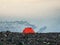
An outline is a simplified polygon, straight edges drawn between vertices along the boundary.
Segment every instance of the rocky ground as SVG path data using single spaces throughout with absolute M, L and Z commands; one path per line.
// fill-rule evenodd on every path
M 7 31 L 8 32 L 0 32 L 0 45 L 60 45 L 60 33 L 42 33 L 30 34 L 25 35 L 25 34 L 15 32 L 11 32 Z

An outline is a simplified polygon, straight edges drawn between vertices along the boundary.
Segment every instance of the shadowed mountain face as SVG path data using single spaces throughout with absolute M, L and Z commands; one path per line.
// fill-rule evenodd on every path
M 46 28 L 46 26 L 42 27 L 39 29 L 38 28 L 37 26 L 26 21 L 0 21 L 0 31 L 6 31 L 17 32 L 21 32 L 25 29 L 23 28 L 29 27 L 34 28 L 32 29 L 38 29 L 39 31 L 36 30 L 38 33 L 43 32 Z M 34 30 L 34 31 L 35 31 L 35 30 Z
M 59 41 L 60 37 L 60 33 L 41 33 L 29 34 L 26 35 L 22 33 L 12 32 L 6 31 L 8 32 L 0 32 L 0 45 L 60 45 L 60 39 Z

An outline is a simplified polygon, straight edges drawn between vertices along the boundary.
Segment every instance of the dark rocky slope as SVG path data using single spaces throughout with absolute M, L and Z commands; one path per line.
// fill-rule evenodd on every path
M 11 32 L 7 31 L 8 32 L 0 32 L 0 45 L 60 45 L 60 33 L 42 33 L 30 34 L 25 35 L 25 34 L 15 32 Z

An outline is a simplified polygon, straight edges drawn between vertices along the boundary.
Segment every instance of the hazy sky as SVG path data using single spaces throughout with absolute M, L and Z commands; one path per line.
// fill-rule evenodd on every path
M 0 0 L 0 20 L 26 20 L 32 23 L 33 24 L 38 25 L 36 26 L 41 26 L 39 28 L 44 25 L 48 26 L 47 27 L 46 33 L 47 32 L 52 31 L 60 31 L 60 22 L 59 24 L 60 20 L 59 22 L 60 16 L 60 0 Z
M 19 17 L 17 16 L 22 17 L 33 17 L 31 18 L 35 17 L 34 18 L 37 16 L 38 17 L 39 16 L 43 17 L 48 15 L 46 14 L 50 12 L 47 11 L 54 11 L 55 9 L 60 8 L 60 7 L 59 3 L 60 5 L 60 0 L 0 0 L 0 16 L 4 16 L 15 17 L 15 16 Z M 49 14 L 48 16 L 50 16 Z

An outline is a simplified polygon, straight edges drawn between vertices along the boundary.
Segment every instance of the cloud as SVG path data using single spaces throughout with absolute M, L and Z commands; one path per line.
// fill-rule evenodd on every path
M 39 33 L 41 33 L 47 29 L 47 28 L 48 27 L 44 26 L 40 28 L 38 32 Z
M 24 21 L 15 21 L 19 24 L 20 24 L 30 27 L 32 27 L 33 29 L 38 28 L 34 25 L 29 23 L 30 22 Z
M 14 25 L 15 24 L 19 24 L 23 25 L 34 28 L 34 29 L 37 28 L 36 26 L 32 24 L 27 21 L 21 21 L 23 20 L 19 21 L 6 21 L 0 22 L 0 23 L 5 24 L 7 24 L 9 26 L 13 24 Z

